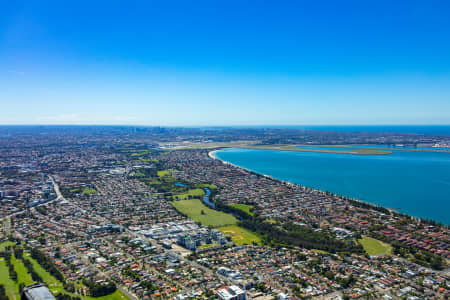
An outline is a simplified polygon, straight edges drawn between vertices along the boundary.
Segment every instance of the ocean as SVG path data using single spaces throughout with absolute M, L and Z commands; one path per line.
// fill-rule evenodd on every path
M 414 216 L 430 219 L 450 225 L 450 153 L 399 151 L 393 150 L 391 155 L 358 155 L 267 150 L 243 149 L 232 148 L 216 152 L 215 156 L 220 159 L 244 168 L 282 180 L 347 196 L 396 210 Z

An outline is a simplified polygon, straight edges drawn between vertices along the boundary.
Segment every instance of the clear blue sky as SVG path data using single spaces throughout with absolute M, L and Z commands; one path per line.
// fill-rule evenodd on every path
M 134 124 L 157 125 L 374 124 L 450 124 L 450 0 L 356 1 L 273 1 L 215 0 L 177 1 L 31 1 L 3 1 L 0 5 L 0 124 Z

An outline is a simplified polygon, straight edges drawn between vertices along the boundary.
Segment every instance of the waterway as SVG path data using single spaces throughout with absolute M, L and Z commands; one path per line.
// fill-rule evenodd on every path
M 234 148 L 217 151 L 214 155 L 220 159 L 244 168 L 282 180 L 347 196 L 397 210 L 410 215 L 434 220 L 450 225 L 450 153 L 406 151 L 397 151 L 392 148 L 392 154 L 386 155 L 358 155 L 267 150 L 245 149 L 238 149 Z

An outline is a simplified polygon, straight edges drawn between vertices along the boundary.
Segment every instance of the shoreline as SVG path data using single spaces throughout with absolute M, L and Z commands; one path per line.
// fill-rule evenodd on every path
M 292 184 L 294 184 L 287 181 L 280 180 L 272 177 L 272 176 L 255 171 L 251 169 L 228 162 L 221 159 L 216 156 L 215 153 L 222 150 L 229 149 L 233 149 L 231 148 L 223 148 L 225 149 L 221 149 L 212 151 L 211 150 L 208 154 L 209 157 L 215 160 L 218 160 L 227 165 L 230 165 L 240 169 L 266 177 L 275 180 L 286 183 Z
M 297 186 L 317 192 L 322 193 L 329 193 L 334 196 L 365 204 L 370 206 L 374 209 L 379 208 L 383 208 L 389 211 L 393 215 L 402 215 L 410 218 L 416 220 L 426 221 L 431 221 L 435 222 L 444 226 L 449 226 L 449 224 L 429 218 L 418 217 L 407 214 L 408 213 L 399 212 L 400 208 L 396 209 L 387 207 L 362 200 L 343 195 L 337 194 L 332 192 L 310 187 L 295 183 L 285 180 L 274 178 L 274 177 L 251 169 L 231 163 L 219 158 L 216 154 L 216 152 L 233 148 L 224 148 L 218 149 L 208 152 L 208 156 L 213 159 L 218 160 L 225 164 L 230 165 L 242 170 L 261 176 L 289 185 L 293 185 Z
M 216 152 L 220 150 L 212 150 L 214 151 L 209 151 L 208 154 L 209 157 L 213 159 L 218 159 L 215 155 Z

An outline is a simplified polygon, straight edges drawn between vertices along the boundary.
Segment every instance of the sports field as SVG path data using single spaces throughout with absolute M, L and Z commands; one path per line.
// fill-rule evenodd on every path
M 240 227 L 236 225 L 229 225 L 231 226 L 226 226 L 218 228 L 224 235 L 229 236 L 230 236 L 233 242 L 237 245 L 241 245 L 245 244 L 249 245 L 253 243 L 254 242 L 258 244 L 261 244 L 261 237 L 254 233 L 244 228 Z
M 84 189 L 82 193 L 82 194 L 86 195 L 90 195 L 95 194 L 98 192 L 94 189 Z
M 188 196 L 196 197 L 194 196 L 201 197 L 205 195 L 205 194 L 204 190 L 200 188 L 195 188 L 197 189 L 191 189 L 186 192 L 186 193 L 176 195 L 172 196 L 177 199 L 187 199 L 190 197 Z
M 229 206 L 231 206 L 238 209 L 243 211 L 252 216 L 255 214 L 249 210 L 254 207 L 252 206 L 254 205 L 240 204 L 234 203 Z
M 173 170 L 159 170 L 158 172 L 157 170 L 157 175 L 158 177 L 162 177 L 167 176 L 172 174 L 170 173 L 175 173 L 179 171 Z
M 227 225 L 232 225 L 237 223 L 237 219 L 233 216 L 216 210 L 211 209 L 205 205 L 198 199 L 193 199 L 189 200 L 172 201 L 170 202 L 178 211 L 186 215 L 190 218 L 197 222 L 200 222 L 202 225 L 214 227 L 219 227 Z
M 363 236 L 363 238 L 358 240 L 358 241 L 363 247 L 366 252 L 370 255 L 376 255 L 391 254 L 392 252 L 392 246 L 390 245 L 375 239 L 371 238 L 372 237 Z

